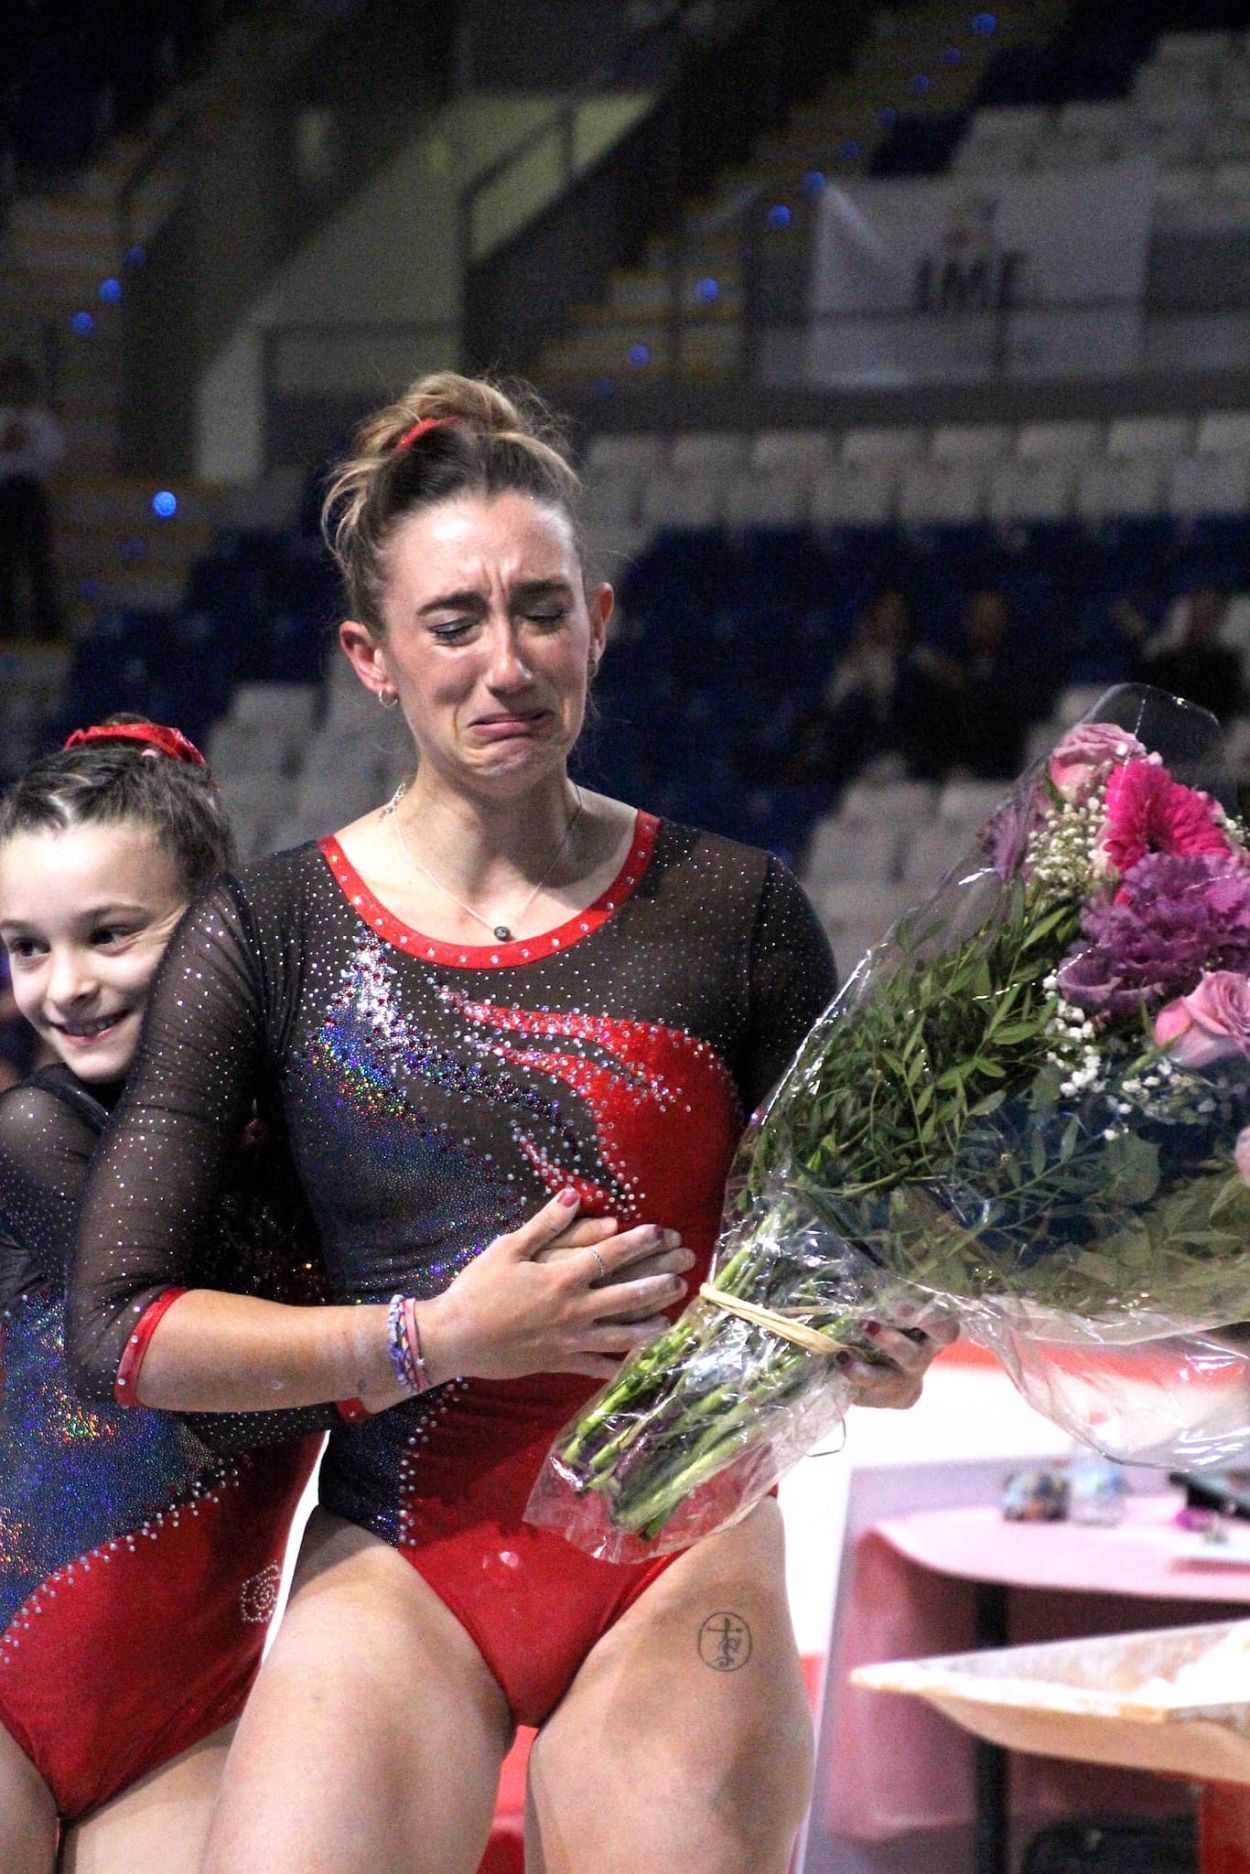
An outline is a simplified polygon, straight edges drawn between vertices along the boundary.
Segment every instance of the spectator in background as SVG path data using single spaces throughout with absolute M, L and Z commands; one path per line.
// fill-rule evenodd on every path
M 1010 602 L 1000 588 L 986 584 L 970 590 L 964 604 L 961 647 L 954 657 L 943 661 L 936 710 L 928 721 L 927 772 L 935 779 L 957 770 L 982 778 L 1014 778 L 1023 766 L 1025 736 L 1030 726 L 1045 714 L 1048 698 L 1038 672 L 1023 657 L 1014 633 Z
M 930 763 L 942 662 L 930 648 L 915 644 L 913 603 L 903 587 L 889 582 L 878 588 L 856 624 L 851 641 L 828 678 L 821 701 L 798 725 L 793 754 L 786 779 L 801 784 L 842 786 L 870 762 L 881 755 L 897 755 L 911 772 L 926 772 Z
M 1189 593 L 1178 642 L 1150 652 L 1146 644 L 1147 624 L 1140 611 L 1128 600 L 1119 601 L 1112 614 L 1128 648 L 1126 675 L 1130 681 L 1146 682 L 1201 706 L 1225 722 L 1247 710 L 1247 695 L 1241 659 L 1237 651 L 1221 641 L 1229 607 L 1228 594 L 1213 584 L 1203 584 Z
M 61 623 L 56 594 L 51 541 L 51 505 L 45 482 L 64 456 L 64 437 L 59 422 L 39 400 L 37 375 L 25 360 L 13 355 L 0 363 L 0 639 L 28 636 L 48 640 L 60 637 Z M 29 608 L 25 630 L 21 629 L 18 593 L 23 572 L 29 586 Z

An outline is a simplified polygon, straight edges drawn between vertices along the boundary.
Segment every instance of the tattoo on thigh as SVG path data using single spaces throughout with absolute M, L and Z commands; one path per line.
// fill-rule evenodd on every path
M 707 1618 L 699 1629 L 698 1646 L 700 1658 L 707 1667 L 718 1672 L 733 1672 L 746 1665 L 754 1649 L 750 1626 L 736 1612 L 718 1611 Z

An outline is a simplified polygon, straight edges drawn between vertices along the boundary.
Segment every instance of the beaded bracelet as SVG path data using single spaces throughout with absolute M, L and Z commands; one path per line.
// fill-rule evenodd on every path
M 430 1381 L 424 1358 L 414 1302 L 398 1293 L 389 1302 L 387 1316 L 387 1341 L 389 1358 L 397 1382 L 409 1396 L 416 1396 L 429 1388 Z

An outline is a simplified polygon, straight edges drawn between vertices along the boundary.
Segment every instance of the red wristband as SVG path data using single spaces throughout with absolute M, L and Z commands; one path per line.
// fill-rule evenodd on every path
M 361 1423 L 376 1415 L 358 1398 L 348 1398 L 336 1402 L 336 1409 L 341 1419 L 348 1424 L 356 1424 Z
M 119 1405 L 128 1406 L 140 1404 L 137 1396 L 140 1372 L 153 1334 L 171 1305 L 188 1291 L 182 1287 L 172 1287 L 163 1291 L 143 1312 L 127 1341 L 118 1369 L 114 1385 L 114 1398 Z

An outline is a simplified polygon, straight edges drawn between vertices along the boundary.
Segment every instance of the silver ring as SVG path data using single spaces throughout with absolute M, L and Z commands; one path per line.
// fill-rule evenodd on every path
M 587 1245 L 588 1250 L 597 1265 L 598 1273 L 597 1280 L 606 1280 L 607 1272 L 606 1266 L 599 1252 L 595 1247 Z

